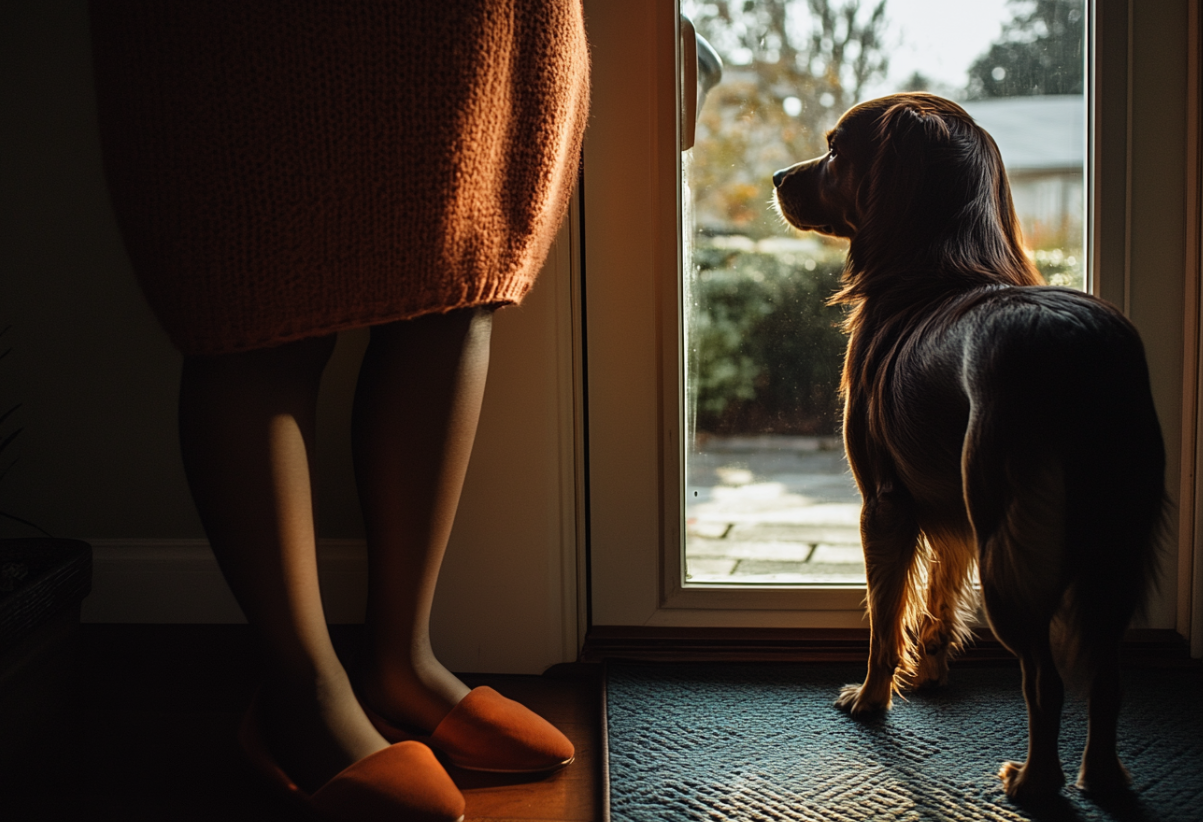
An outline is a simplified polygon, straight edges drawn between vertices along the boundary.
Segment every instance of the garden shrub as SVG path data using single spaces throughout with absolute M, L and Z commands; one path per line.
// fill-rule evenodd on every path
M 840 412 L 838 388 L 846 339 L 839 326 L 845 311 L 826 304 L 837 288 L 844 255 L 840 253 L 768 253 L 701 246 L 694 252 L 695 270 L 689 293 L 692 349 L 689 353 L 690 385 L 696 393 L 696 431 L 718 434 L 750 434 L 761 433 L 831 435 L 837 431 Z

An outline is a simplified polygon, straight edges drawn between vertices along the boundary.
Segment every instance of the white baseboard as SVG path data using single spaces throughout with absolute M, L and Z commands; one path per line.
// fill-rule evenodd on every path
M 246 622 L 223 577 L 205 539 L 89 539 L 93 549 L 92 593 L 83 601 L 82 621 L 97 623 L 233 623 Z M 363 621 L 367 586 L 366 548 L 363 540 L 319 540 L 318 555 L 323 602 L 328 623 L 358 623 Z

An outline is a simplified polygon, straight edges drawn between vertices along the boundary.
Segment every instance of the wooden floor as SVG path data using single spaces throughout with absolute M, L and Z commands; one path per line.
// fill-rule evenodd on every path
M 9 682 L 0 701 L 0 710 L 39 727 L 38 741 L 24 745 L 15 762 L 11 754 L 0 778 L 0 818 L 7 820 L 202 820 L 274 822 L 300 818 L 289 805 L 283 804 L 243 766 L 234 740 L 237 724 L 257 685 L 253 640 L 245 626 L 79 625 L 73 659 L 15 690 Z M 540 780 L 448 770 L 467 797 L 467 820 L 601 822 L 600 666 L 567 664 L 541 676 L 464 675 L 468 685 L 488 684 L 539 712 L 569 736 L 576 746 L 577 760 L 565 770 Z M 351 653 L 359 637 L 356 628 L 339 628 L 334 636 L 341 653 Z

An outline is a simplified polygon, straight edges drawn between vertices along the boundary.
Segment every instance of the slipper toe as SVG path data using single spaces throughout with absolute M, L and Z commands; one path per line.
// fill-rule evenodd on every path
M 573 760 L 575 753 L 572 743 L 550 723 L 518 702 L 506 698 L 492 688 L 484 686 L 474 689 L 458 703 L 442 721 L 429 738 L 430 745 L 444 752 L 453 764 L 464 769 L 516 773 L 545 771 L 565 766 Z
M 356 762 L 342 771 L 313 794 L 311 799 L 314 810 L 327 819 L 363 822 L 455 822 L 463 817 L 465 805 L 464 798 L 431 750 L 420 742 L 399 742 Z

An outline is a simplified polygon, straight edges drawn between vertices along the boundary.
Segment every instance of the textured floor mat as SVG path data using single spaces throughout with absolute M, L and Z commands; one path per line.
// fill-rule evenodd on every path
M 952 685 L 932 695 L 910 695 L 880 721 L 856 723 L 831 705 L 839 686 L 863 678 L 864 665 L 739 664 L 620 664 L 608 665 L 607 698 L 611 815 L 614 822 L 749 820 L 1065 820 L 1135 822 L 1200 822 L 1203 814 L 1203 674 L 1193 670 L 1133 670 L 1125 673 L 1126 701 L 1120 721 L 1119 754 L 1133 776 L 1134 792 L 1119 801 L 1100 804 L 1070 786 L 1046 808 L 1020 808 L 1007 799 L 995 774 L 1004 759 L 1022 760 L 1026 753 L 1026 715 L 1016 668 L 967 668 L 954 670 Z M 1066 701 L 1060 750 L 1069 782 L 1074 780 L 1085 739 L 1085 704 L 1071 696 Z

